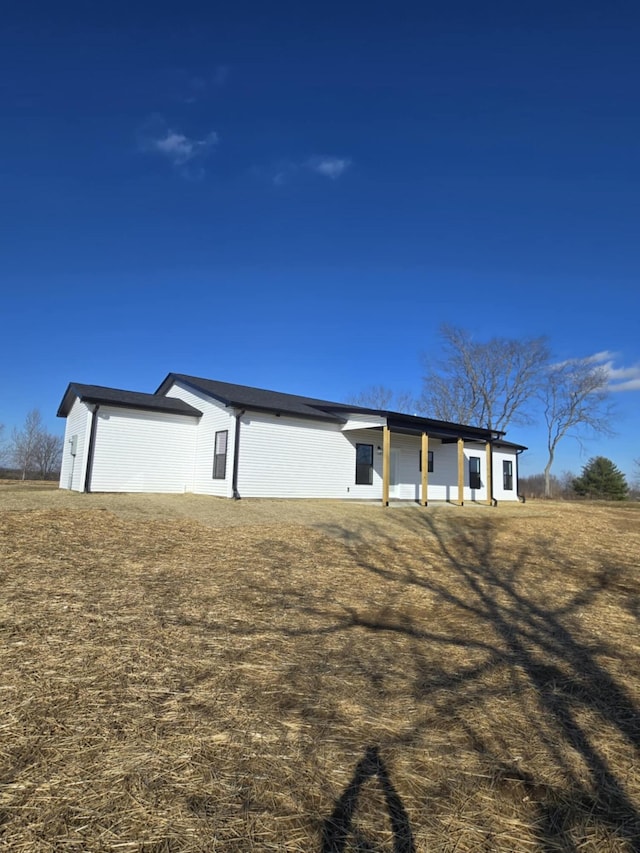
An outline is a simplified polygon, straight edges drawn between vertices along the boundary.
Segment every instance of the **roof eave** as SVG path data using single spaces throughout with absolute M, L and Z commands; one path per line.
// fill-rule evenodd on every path
M 318 415 L 314 412 L 305 413 L 291 411 L 281 407 L 258 406 L 254 404 L 250 404 L 217 394 L 206 388 L 187 379 L 181 374 L 170 373 L 161 384 L 155 393 L 162 394 L 173 384 L 177 382 L 223 404 L 229 408 L 241 409 L 245 411 L 252 411 L 269 413 L 277 415 L 286 415 L 313 420 L 338 423 L 345 423 L 346 419 L 328 413 L 319 408 L 317 409 Z
M 318 414 L 312 412 L 306 413 L 289 411 L 280 407 L 262 407 L 254 405 L 249 405 L 232 401 L 229 405 L 235 408 L 238 408 L 248 412 L 259 412 L 281 416 L 286 416 L 308 420 L 314 420 L 333 423 L 346 423 L 346 419 L 340 417 L 336 415 L 332 415 L 318 411 Z
M 59 406 L 56 415 L 58 417 L 67 417 L 73 404 L 72 399 L 78 395 L 72 391 L 72 384 L 70 383 L 67 387 Z
M 154 404 L 137 403 L 122 401 L 116 401 L 95 395 L 86 395 L 80 398 L 83 402 L 111 407 L 121 409 L 126 409 L 144 411 L 157 411 L 162 413 L 173 414 L 190 417 L 201 417 L 203 413 L 193 407 L 189 406 L 190 411 L 178 409 L 174 407 Z
M 149 404 L 142 402 L 118 401 L 102 395 L 83 392 L 76 383 L 69 383 L 56 414 L 57 417 L 67 417 L 72 409 L 74 400 L 78 398 L 81 402 L 96 405 L 102 405 L 133 410 L 148 411 L 153 411 L 190 417 L 201 417 L 203 413 L 181 400 L 180 402 L 187 408 L 182 411 L 174 405 L 163 405 L 162 400 L 173 400 L 174 398 L 159 397 L 157 403 Z
M 410 415 L 406 415 L 390 412 L 385 412 L 389 427 L 398 431 L 404 430 L 407 434 L 417 434 L 421 432 L 425 432 L 434 437 L 443 437 L 448 438 L 463 437 L 470 441 L 474 440 L 481 441 L 492 441 L 505 433 L 499 431 L 442 421 Z

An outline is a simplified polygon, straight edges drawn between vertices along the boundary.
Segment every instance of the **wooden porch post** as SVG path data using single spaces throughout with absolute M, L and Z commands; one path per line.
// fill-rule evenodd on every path
M 486 503 L 491 506 L 493 503 L 492 469 L 492 448 L 491 444 L 488 440 L 486 443 L 486 484 L 487 498 Z
M 389 504 L 390 467 L 390 432 L 389 428 L 386 424 L 383 428 L 383 475 L 382 498 L 382 505 L 386 508 Z
M 423 431 L 421 439 L 421 458 L 422 462 L 421 469 L 421 506 L 427 506 L 428 502 L 428 452 L 429 438 L 427 433 Z
M 457 442 L 457 446 L 458 454 L 457 452 L 458 464 L 458 504 L 463 507 L 464 501 L 464 439 L 460 437 Z

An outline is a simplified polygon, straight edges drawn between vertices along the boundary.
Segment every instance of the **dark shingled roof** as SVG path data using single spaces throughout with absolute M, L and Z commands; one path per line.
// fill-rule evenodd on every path
M 378 414 L 377 410 L 363 409 L 355 406 L 296 395 L 229 383 L 181 374 L 170 373 L 157 390 L 157 394 L 166 393 L 174 382 L 179 382 L 194 389 L 199 390 L 228 406 L 264 411 L 277 412 L 343 423 L 347 417 L 340 417 L 337 413 L 341 411 L 345 414 L 352 411 L 374 412 Z
M 502 432 L 394 412 L 284 393 L 171 372 L 157 389 L 156 394 L 164 394 L 177 382 L 214 398 L 230 407 L 279 413 L 343 423 L 348 419 L 349 413 L 360 413 L 386 417 L 389 426 L 395 431 L 414 435 L 426 430 L 434 437 L 448 438 L 460 436 L 468 440 L 482 441 L 504 435 Z
M 77 396 L 83 402 L 143 410 L 154 411 L 199 417 L 203 413 L 181 400 L 174 398 L 145 393 L 128 391 L 101 386 L 74 383 L 70 383 L 59 406 L 57 413 L 57 417 L 67 417 Z
M 58 410 L 58 416 L 67 417 L 77 396 L 84 402 L 199 417 L 203 413 L 179 399 L 165 396 L 176 382 L 219 401 L 228 407 L 284 414 L 339 423 L 346 422 L 350 412 L 383 417 L 393 432 L 417 435 L 424 431 L 435 438 L 449 441 L 461 438 L 471 441 L 491 441 L 498 445 L 523 450 L 527 448 L 503 440 L 503 432 L 400 413 L 257 388 L 170 372 L 154 394 L 150 394 L 76 383 L 69 385 Z
M 495 442 L 495 446 L 524 451 L 524 450 L 528 450 L 528 447 L 512 442 L 501 439 Z

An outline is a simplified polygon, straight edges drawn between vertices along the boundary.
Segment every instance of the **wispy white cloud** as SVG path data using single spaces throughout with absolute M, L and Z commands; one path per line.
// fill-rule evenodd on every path
M 204 163 L 219 141 L 218 135 L 214 130 L 202 137 L 191 137 L 166 125 L 163 118 L 154 115 L 145 125 L 139 135 L 139 146 L 142 151 L 162 155 L 176 168 L 187 177 L 202 177 L 204 173 Z
M 268 174 L 272 182 L 276 186 L 283 186 L 293 179 L 293 178 L 300 169 L 300 164 L 290 161 L 283 161 L 278 162 L 275 166 L 274 165 Z
M 640 391 L 640 365 L 636 369 L 636 378 L 630 379 L 623 382 L 612 383 L 609 385 L 609 389 L 614 392 Z
M 606 372 L 608 379 L 608 390 L 612 392 L 623 392 L 640 390 L 640 363 L 628 366 L 615 367 L 615 360 L 619 357 L 619 353 L 611 351 L 603 351 L 589 356 L 587 360 L 602 368 Z
M 335 181 L 343 175 L 351 165 L 351 159 L 343 157 L 313 156 L 299 161 L 289 160 L 283 160 L 274 165 L 270 171 L 271 179 L 274 185 L 282 186 L 288 183 L 298 176 L 312 173 Z
M 618 357 L 619 353 L 613 351 L 605 350 L 586 357 L 585 361 L 596 363 L 600 363 L 613 361 L 614 359 Z
M 602 365 L 607 372 L 609 381 L 608 386 L 609 390 L 613 392 L 623 392 L 640 390 L 640 364 L 616 368 L 612 362 L 607 362 Z
M 209 133 L 203 139 L 189 138 L 184 134 L 168 129 L 163 137 L 150 140 L 151 147 L 162 154 L 166 155 L 174 165 L 180 166 L 204 155 L 218 142 L 218 135 L 214 132 Z
M 640 375 L 640 365 L 637 365 L 628 367 L 616 368 L 610 363 L 607 365 L 609 376 L 612 381 L 628 380 L 636 378 Z
M 329 178 L 335 180 L 347 171 L 351 164 L 350 158 L 328 157 L 313 157 L 308 160 L 306 165 L 313 171 L 321 175 Z

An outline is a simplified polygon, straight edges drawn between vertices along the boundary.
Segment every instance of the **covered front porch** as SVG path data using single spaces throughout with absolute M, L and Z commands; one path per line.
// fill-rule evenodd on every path
M 465 501 L 494 505 L 492 445 L 503 433 L 411 416 L 394 415 L 386 417 L 386 422 L 376 428 L 381 434 L 381 440 L 376 449 L 382 457 L 382 505 L 388 507 L 391 501 L 408 500 L 427 506 L 430 500 L 463 506 Z

